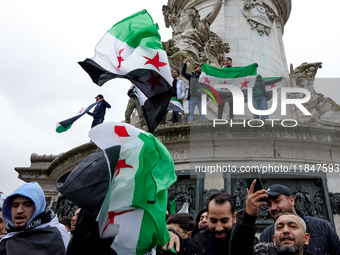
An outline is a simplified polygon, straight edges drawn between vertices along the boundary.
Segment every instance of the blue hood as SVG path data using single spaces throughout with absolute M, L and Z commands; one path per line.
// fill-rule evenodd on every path
M 29 225 L 34 218 L 41 213 L 45 211 L 46 204 L 43 190 L 37 182 L 33 182 L 29 183 L 26 183 L 17 189 L 9 196 L 8 196 L 4 202 L 3 207 L 3 217 L 7 223 L 14 227 L 14 226 L 11 215 L 12 200 L 14 196 L 19 195 L 24 196 L 32 200 L 34 204 L 35 208 L 35 211 L 33 215 L 29 221 L 27 225 Z

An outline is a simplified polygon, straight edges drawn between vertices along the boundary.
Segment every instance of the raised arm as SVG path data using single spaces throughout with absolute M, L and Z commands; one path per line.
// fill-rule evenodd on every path
M 220 11 L 222 4 L 222 0 L 216 0 L 215 5 L 213 11 L 208 14 L 205 19 L 207 20 L 210 25 L 213 23 L 217 16 Z

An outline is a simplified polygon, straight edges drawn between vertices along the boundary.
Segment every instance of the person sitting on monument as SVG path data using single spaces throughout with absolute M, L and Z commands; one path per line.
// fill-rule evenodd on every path
M 17 189 L 9 196 L 5 199 L 3 206 L 3 217 L 7 222 L 7 235 L 3 236 L 0 242 L 0 255 L 11 254 L 44 254 L 65 255 L 70 236 L 66 230 L 65 226 L 59 223 L 56 214 L 46 206 L 44 192 L 38 183 L 34 182 L 30 183 L 26 183 Z
M 339 237 L 336 232 L 326 221 L 319 218 L 308 216 L 301 210 L 294 207 L 295 203 L 295 199 L 292 195 L 292 193 L 289 188 L 280 184 L 274 184 L 269 187 L 267 191 L 268 198 L 267 200 L 267 204 L 269 208 L 269 213 L 276 222 L 279 216 L 286 212 L 292 213 L 301 217 L 306 223 L 307 227 L 307 231 L 310 235 L 310 239 L 309 243 L 304 249 L 308 251 L 313 252 L 317 255 L 332 254 L 340 254 L 340 242 Z M 274 232 L 275 227 L 275 223 L 266 228 L 260 235 L 260 242 L 271 242 Z
M 261 206 L 267 205 L 264 199 L 268 198 L 266 190 L 259 190 L 254 192 L 256 181 L 255 179 L 247 192 L 246 208 L 240 219 L 238 219 L 233 230 L 230 245 L 230 255 L 263 255 L 267 254 L 274 255 L 313 255 L 314 253 L 308 251 L 303 247 L 308 244 L 310 240 L 310 235 L 307 230 L 305 221 L 298 215 L 287 212 L 279 215 L 274 225 L 274 231 L 270 241 L 259 243 L 257 243 L 257 239 L 255 236 L 256 230 L 256 226 L 255 222 Z
M 205 120 L 205 116 L 201 114 L 201 103 L 200 94 L 197 89 L 198 79 L 201 73 L 201 65 L 197 65 L 195 66 L 195 70 L 192 74 L 186 73 L 187 65 L 191 58 L 187 58 L 183 64 L 181 75 L 184 77 L 189 81 L 189 88 L 188 95 L 187 99 L 189 100 L 189 114 L 188 121 L 193 121 L 194 112 L 197 105 L 199 113 L 200 117 L 200 120 L 203 121 Z

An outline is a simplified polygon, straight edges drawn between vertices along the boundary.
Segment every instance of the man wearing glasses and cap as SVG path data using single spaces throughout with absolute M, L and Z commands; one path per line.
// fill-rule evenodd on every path
M 268 188 L 267 193 L 268 197 L 267 200 L 267 204 L 269 208 L 269 213 L 274 220 L 275 221 L 284 213 L 288 212 L 300 216 L 305 222 L 307 227 L 307 231 L 310 235 L 310 240 L 308 246 L 305 247 L 305 250 L 312 252 L 317 255 L 334 254 L 340 254 L 340 241 L 338 236 L 335 230 L 324 220 L 306 215 L 303 211 L 299 209 L 294 207 L 295 203 L 295 199 L 292 195 L 292 193 L 289 188 L 280 184 L 274 184 Z M 260 242 L 272 242 L 274 233 L 274 223 L 263 231 L 260 236 Z
M 105 114 L 106 112 L 106 108 L 111 108 L 111 105 L 107 102 L 104 99 L 103 95 L 100 94 L 95 97 L 96 101 L 99 101 L 94 110 L 93 113 L 89 112 L 87 113 L 92 116 L 93 116 L 93 121 L 91 127 L 92 128 L 97 125 L 103 123 Z

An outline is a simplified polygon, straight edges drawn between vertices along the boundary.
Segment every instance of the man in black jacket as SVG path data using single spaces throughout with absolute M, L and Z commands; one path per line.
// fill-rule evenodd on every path
M 94 110 L 93 113 L 89 112 L 87 113 L 92 116 L 93 116 L 93 121 L 91 127 L 92 128 L 97 125 L 103 123 L 105 114 L 106 114 L 106 108 L 111 108 L 111 105 L 107 102 L 104 99 L 103 95 L 100 94 L 95 97 L 96 101 L 99 101 Z
M 208 203 L 207 207 L 208 213 L 208 227 L 196 233 L 192 233 L 192 237 L 200 246 L 202 250 L 204 255 L 229 255 L 229 242 L 231 234 L 232 229 L 236 221 L 236 216 L 235 209 L 236 207 L 234 198 L 230 195 L 225 193 L 218 193 L 211 196 Z
M 335 230 L 325 221 L 321 219 L 309 216 L 306 216 L 304 212 L 294 207 L 295 203 L 295 199 L 292 195 L 292 193 L 287 187 L 280 184 L 274 184 L 268 188 L 267 193 L 268 197 L 267 201 L 269 208 L 269 212 L 272 217 L 276 222 L 279 216 L 286 212 L 289 212 L 300 216 L 305 222 L 307 226 L 307 231 L 310 235 L 310 240 L 308 246 L 305 247 L 305 249 L 318 255 L 333 254 L 340 254 L 340 241 L 338 236 Z M 260 240 L 262 242 L 271 242 L 274 231 L 274 223 L 268 227 L 261 233 Z
M 263 199 L 267 198 L 266 190 L 259 190 L 254 193 L 254 189 L 256 181 L 254 180 L 248 191 L 246 203 L 246 207 L 241 219 L 238 219 L 233 230 L 230 245 L 230 255 L 266 255 L 264 254 L 272 255 L 310 255 L 314 254 L 304 249 L 304 245 L 308 245 L 310 237 L 309 233 L 306 230 L 306 225 L 303 219 L 297 215 L 287 212 L 280 215 L 277 219 L 274 225 L 274 232 L 270 240 L 266 242 L 255 244 L 257 240 L 255 236 L 256 230 L 255 222 L 259 211 L 259 207 L 267 204 Z

